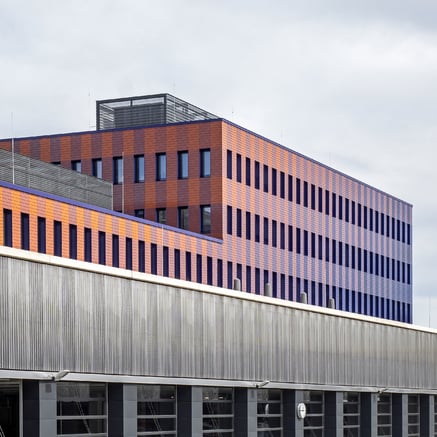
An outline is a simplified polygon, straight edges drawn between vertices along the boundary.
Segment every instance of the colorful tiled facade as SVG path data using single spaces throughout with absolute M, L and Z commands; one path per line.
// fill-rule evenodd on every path
M 14 149 L 18 153 L 97 176 L 114 183 L 114 212 L 3 183 L 0 187 L 0 203 L 3 209 L 0 244 L 37 251 L 44 247 L 46 253 L 230 288 L 234 278 L 240 278 L 242 291 L 263 294 L 265 283 L 270 283 L 273 297 L 298 301 L 304 291 L 310 304 L 327 306 L 330 298 L 334 299 L 338 309 L 411 323 L 412 285 L 412 209 L 411 205 L 223 119 L 216 119 L 147 127 L 140 127 L 15 139 Z M 29 245 L 23 247 L 23 224 L 28 227 Z M 2 140 L 0 147 L 11 150 L 11 140 Z M 37 242 L 43 232 L 45 243 Z

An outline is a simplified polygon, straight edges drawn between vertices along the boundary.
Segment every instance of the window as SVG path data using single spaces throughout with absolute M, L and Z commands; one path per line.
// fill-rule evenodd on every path
M 41 253 L 46 253 L 46 219 L 42 217 L 38 217 L 37 224 L 38 228 L 37 229 L 37 234 L 38 252 Z
M 210 152 L 210 149 L 202 149 L 204 150 L 200 150 L 200 177 L 209 177 L 211 174 Z
M 336 210 L 337 212 L 336 206 L 337 208 L 336 194 L 334 193 L 332 193 L 332 217 L 336 218 L 337 214 Z
M 263 191 L 267 193 L 268 191 L 268 167 L 267 165 L 263 165 Z
M 207 256 L 207 284 L 209 285 L 213 285 L 213 278 L 212 280 L 213 274 L 213 270 L 212 272 L 213 266 L 212 268 L 213 262 L 212 257 Z
M 88 262 L 92 262 L 92 233 L 90 228 L 85 228 L 84 231 L 84 260 Z
M 190 252 L 186 252 L 186 258 L 185 263 L 186 267 L 185 272 L 186 277 L 184 278 L 188 281 L 191 281 L 192 276 L 191 273 L 191 254 Z
M 196 279 L 197 283 L 202 283 L 202 275 L 203 277 L 202 270 L 202 256 L 199 254 L 197 254 L 196 257 Z
M 346 222 L 349 222 L 349 199 L 346 198 L 345 201 L 345 218 Z
M 237 182 L 240 182 L 241 184 L 242 178 L 242 159 L 241 154 L 238 154 L 237 152 L 236 159 L 236 176 Z
M 232 235 L 232 227 L 233 229 L 232 220 L 232 208 L 231 206 L 227 206 L 227 233 L 230 235 Z
M 280 197 L 283 199 L 285 199 L 285 173 L 281 171 L 280 174 Z
M 339 211 L 338 218 L 341 220 L 343 220 L 343 198 L 340 194 L 338 197 L 338 213 Z
M 77 259 L 77 226 L 70 223 L 69 228 L 69 257 L 72 259 Z
M 209 205 L 202 205 L 200 208 L 201 214 L 201 218 L 200 216 L 201 222 L 201 233 L 205 234 L 209 234 L 211 231 L 211 206 Z
M 251 185 L 251 165 L 250 158 L 245 157 L 247 158 L 245 160 L 246 166 L 246 170 L 245 175 L 246 185 L 249 186 Z
M 138 183 L 143 182 L 144 182 L 145 177 L 145 173 L 144 169 L 145 169 L 144 155 L 135 155 L 134 158 L 134 182 Z
M 246 239 L 249 240 L 251 239 L 251 217 L 250 212 L 247 212 L 246 210 L 246 220 L 245 224 L 246 232 Z
M 281 249 L 285 249 L 285 225 L 284 223 L 280 223 L 280 247 Z
M 274 220 L 272 222 L 272 245 L 273 247 L 277 247 L 277 222 L 278 221 Z
M 304 207 L 308 207 L 308 182 L 304 181 L 303 188 L 303 203 Z
M 246 266 L 246 291 L 250 293 L 251 291 L 251 268 L 250 266 Z
M 260 293 L 260 270 L 259 268 L 255 268 L 255 293 L 259 295 Z
M 82 170 L 82 165 L 81 160 L 74 160 L 72 161 L 71 162 L 71 166 L 72 170 L 79 172 L 83 171 Z
M 255 161 L 255 187 L 256 189 L 260 189 L 260 163 L 257 161 Z
M 292 201 L 293 199 L 293 177 L 290 175 L 288 175 L 288 201 Z
M 303 237 L 303 243 L 304 249 L 303 247 L 303 252 L 305 256 L 308 256 L 309 252 L 308 247 L 308 231 L 306 230 L 304 230 Z
M 163 276 L 168 277 L 169 275 L 169 250 L 168 246 L 163 246 L 163 253 L 162 266 Z
M 217 285 L 218 287 L 222 287 L 223 285 L 223 261 L 220 259 L 218 259 L 217 262 Z
M 232 179 L 232 151 L 228 150 L 227 151 L 227 177 L 228 179 Z
M 323 190 L 320 186 L 318 189 L 318 212 L 322 213 L 323 211 Z
M 112 236 L 112 266 L 115 267 L 119 267 L 119 236 L 114 234 Z
M 29 250 L 30 248 L 29 226 L 29 214 L 25 213 L 21 213 L 21 248 L 25 250 Z
M 180 179 L 184 179 L 188 178 L 188 152 L 186 151 L 180 151 L 182 152 L 178 152 L 178 178 Z
M 237 237 L 241 237 L 242 235 L 242 210 L 238 208 L 237 207 L 236 214 L 236 233 Z
M 181 276 L 180 271 L 180 250 L 178 249 L 174 249 L 174 276 L 176 279 L 180 279 Z
M 157 274 L 157 245 L 154 243 L 152 243 L 151 246 L 151 253 L 150 251 L 151 257 L 151 273 L 155 275 Z
M 12 237 L 12 210 L 8 209 L 4 209 L 3 212 L 3 235 L 4 245 L 10 247 L 12 247 L 13 240 Z
M 293 227 L 289 225 L 288 226 L 288 249 L 291 253 L 293 250 Z
M 276 196 L 277 194 L 277 171 L 276 169 L 272 169 L 271 176 L 272 174 L 272 194 Z
M 156 221 L 161 224 L 166 224 L 166 208 L 157 208 L 156 211 Z
M 106 236 L 105 232 L 99 230 L 98 235 L 98 260 L 99 264 L 105 265 L 106 263 Z
M 123 182 L 123 158 L 121 157 L 114 157 L 113 160 L 113 183 L 116 184 L 122 184 Z
M 296 191 L 296 203 L 299 204 L 301 203 L 301 182 L 299 178 L 296 178 L 296 185 L 295 183 Z
M 325 214 L 329 215 L 330 213 L 330 192 L 327 190 L 325 190 Z
M 126 236 L 125 249 L 125 268 L 129 270 L 132 270 L 132 239 L 127 237 Z
M 257 214 L 255 214 L 255 242 L 260 242 L 260 216 Z
M 316 188 L 314 184 L 311 184 L 311 209 L 314 210 L 315 210 L 316 206 Z
M 156 179 L 157 181 L 161 181 L 166 180 L 167 176 L 166 161 L 166 154 L 164 153 L 160 153 L 156 154 Z
M 135 217 L 140 218 L 144 218 L 144 209 L 135 209 L 134 212 Z
M 141 272 L 145 272 L 145 245 L 144 241 L 140 241 L 142 240 L 138 241 L 138 271 Z
M 62 256 L 62 223 L 59 221 L 54 220 L 54 225 L 53 234 L 54 240 L 54 255 L 57 256 Z
M 296 253 L 300 254 L 301 252 L 301 232 L 299 228 L 296 228 Z
M 184 229 L 188 229 L 188 207 L 179 207 L 178 210 L 178 224 L 179 228 Z
M 97 158 L 92 160 L 92 176 L 102 179 L 102 160 L 101 158 Z
M 269 240 L 269 231 L 268 218 L 264 218 L 263 223 L 264 235 L 263 233 L 264 240 L 264 244 L 268 244 Z

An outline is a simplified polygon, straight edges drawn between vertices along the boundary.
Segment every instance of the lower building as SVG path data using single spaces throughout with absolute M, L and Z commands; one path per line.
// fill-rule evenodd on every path
M 359 315 L 227 289 L 7 247 L 0 247 L 0 434 L 7 437 L 96 436 L 297 436 L 302 437 L 329 436 L 434 436 L 437 429 L 437 364 L 436 331 L 408 324 Z

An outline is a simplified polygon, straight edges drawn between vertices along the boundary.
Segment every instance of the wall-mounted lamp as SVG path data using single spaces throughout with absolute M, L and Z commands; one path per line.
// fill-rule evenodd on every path
M 70 370 L 62 370 L 52 375 L 52 380 L 56 382 L 61 380 L 62 379 L 68 374 L 70 373 Z
M 269 380 L 265 380 L 259 383 L 256 383 L 255 386 L 257 388 L 261 388 L 265 386 L 271 382 Z

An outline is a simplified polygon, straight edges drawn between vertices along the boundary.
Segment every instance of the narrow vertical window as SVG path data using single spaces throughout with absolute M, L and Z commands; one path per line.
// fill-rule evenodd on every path
M 308 182 L 306 181 L 304 181 L 303 186 L 303 205 L 304 207 L 308 207 Z
M 21 213 L 21 248 L 25 250 L 29 250 L 30 248 L 29 226 L 29 214 L 25 213 Z
M 113 183 L 116 184 L 122 184 L 123 182 L 123 158 L 121 157 L 114 157 L 113 160 Z
M 283 199 L 285 199 L 285 173 L 281 171 L 280 174 L 280 197 Z
M 350 218 L 349 209 L 349 199 L 346 198 L 345 201 L 345 218 L 346 222 L 349 222 Z
M 192 277 L 191 257 L 191 253 L 190 252 L 186 252 L 185 261 L 185 278 L 187 281 L 191 281 Z
M 112 266 L 118 268 L 119 266 L 119 236 L 114 234 L 112 236 Z
M 274 220 L 272 222 L 272 245 L 273 247 L 277 247 L 277 222 L 278 221 Z
M 178 210 L 178 227 L 182 229 L 188 229 L 188 218 L 189 220 L 188 213 L 188 207 L 179 207 Z
M 311 252 L 310 254 L 312 258 L 315 258 L 316 256 L 316 237 L 315 233 L 311 232 Z
M 242 210 L 238 208 L 237 207 L 236 214 L 236 233 L 237 237 L 242 237 Z
M 314 184 L 311 184 L 311 209 L 314 210 L 316 209 L 316 188 Z
M 255 268 L 255 293 L 259 295 L 260 293 L 260 281 L 261 283 L 260 274 L 260 270 L 259 268 Z
M 208 256 L 207 259 L 207 284 L 209 285 L 213 285 L 213 262 L 212 257 Z
M 299 204 L 301 203 L 301 180 L 298 178 L 296 178 L 295 188 L 296 190 L 296 203 Z
M 98 260 L 99 264 L 106 265 L 106 236 L 105 232 L 99 230 L 98 235 Z
M 250 266 L 246 266 L 246 292 L 250 293 L 251 291 L 252 286 L 251 283 L 252 283 L 251 278 L 251 268 Z
M 162 181 L 166 180 L 167 176 L 167 165 L 166 154 L 164 153 L 160 153 L 156 154 L 156 180 L 158 181 Z
M 280 247 L 281 249 L 285 249 L 285 225 L 284 223 L 280 223 Z
M 85 228 L 84 231 L 84 260 L 88 262 L 92 262 L 92 232 L 90 228 Z
M 368 227 L 368 210 L 367 206 L 364 206 L 363 209 L 363 225 L 364 229 L 367 229 Z
M 196 257 L 196 279 L 197 283 L 202 283 L 203 274 L 202 271 L 202 256 L 199 254 L 197 254 Z
M 251 239 L 251 216 L 250 212 L 246 211 L 246 220 L 245 224 L 246 232 L 246 239 L 249 240 Z
M 174 249 L 174 276 L 176 279 L 180 279 L 181 275 L 180 266 L 180 260 L 181 262 L 180 255 L 180 250 L 178 249 Z
M 223 287 L 223 262 L 221 259 L 217 259 L 217 286 L 219 287 Z
M 257 214 L 255 214 L 255 242 L 260 242 L 260 216 Z
M 245 167 L 245 177 L 246 185 L 249 186 L 251 185 L 251 163 L 250 158 L 247 158 L 246 156 L 245 163 L 246 163 Z
M 232 235 L 232 230 L 233 226 L 232 219 L 232 208 L 231 206 L 227 206 L 227 233 L 230 235 Z
M 38 217 L 37 224 L 38 228 L 37 229 L 38 236 L 37 234 L 38 252 L 41 253 L 46 253 L 46 219 L 42 217 Z
M 102 160 L 101 158 L 97 158 L 92 160 L 92 175 L 97 178 L 102 178 Z
M 77 259 L 77 226 L 73 224 L 69 224 L 69 257 L 72 259 Z
M 12 210 L 8 209 L 4 209 L 3 212 L 3 239 L 4 243 L 3 243 L 5 246 L 12 247 L 13 241 L 12 235 L 13 233 L 12 226 L 13 228 L 12 217 Z
M 318 189 L 318 212 L 322 213 L 323 211 L 323 190 L 320 186 Z
M 180 151 L 182 152 L 178 152 L 178 178 L 181 179 L 187 179 L 188 177 L 188 151 Z
M 337 205 L 336 194 L 334 193 L 332 193 L 332 209 L 331 207 L 332 213 L 332 217 L 334 217 L 334 219 L 337 215 Z
M 272 195 L 277 195 L 277 170 L 273 168 L 272 169 L 271 175 L 272 183 Z
M 237 152 L 236 159 L 236 180 L 241 183 L 242 179 L 242 159 L 241 154 L 238 154 Z
M 233 269 L 232 262 L 228 261 L 227 264 L 227 287 L 228 289 L 232 289 L 233 287 Z
M 211 164 L 210 160 L 211 156 L 210 149 L 202 149 L 204 150 L 200 150 L 200 177 L 210 177 L 211 173 Z
M 79 172 L 83 171 L 82 170 L 82 165 L 81 160 L 74 160 L 72 161 L 71 162 L 71 166 L 72 170 Z
M 343 220 L 343 198 L 340 194 L 338 197 L 338 218 L 341 220 Z
M 293 250 L 293 227 L 289 225 L 288 226 L 288 251 L 292 252 Z
M 169 277 L 169 249 L 167 246 L 163 246 L 162 266 L 162 270 L 164 278 L 165 277 Z
M 200 208 L 201 214 L 201 218 L 200 216 L 201 221 L 200 226 L 201 224 L 201 233 L 205 234 L 209 234 L 211 231 L 211 206 L 209 205 L 202 205 Z
M 144 209 L 135 209 L 134 211 L 134 215 L 135 217 L 144 219 Z
M 323 260 L 323 239 L 322 235 L 318 235 L 318 258 L 319 260 Z
M 161 224 L 166 224 L 166 208 L 157 208 L 156 211 L 156 221 Z
M 232 151 L 228 150 L 227 151 L 227 177 L 228 179 L 232 179 Z
M 267 193 L 268 191 L 268 173 L 269 175 L 268 167 L 267 165 L 263 165 L 263 191 Z
M 309 252 L 308 238 L 308 231 L 306 230 L 304 230 L 303 237 L 303 245 L 304 247 L 303 252 L 305 256 L 308 256 Z
M 59 221 L 54 220 L 54 225 L 53 231 L 54 245 L 54 255 L 57 256 L 62 256 L 62 223 Z
M 300 254 L 301 252 L 301 233 L 300 228 L 296 228 L 296 253 Z
M 154 243 L 152 243 L 151 246 L 151 250 L 150 255 L 151 255 L 150 259 L 151 263 L 151 273 L 155 275 L 157 274 L 157 245 Z
M 269 240 L 269 231 L 268 218 L 264 218 L 263 221 L 263 229 L 264 231 L 263 236 L 264 240 L 264 244 L 268 244 Z
M 255 187 L 256 189 L 260 189 L 260 163 L 257 161 L 255 161 Z
M 127 237 L 126 236 L 126 240 L 125 245 L 126 245 L 125 250 L 125 261 L 126 269 L 131 270 L 132 270 L 132 239 Z
M 351 204 L 351 222 L 354 226 L 356 222 L 356 205 L 355 201 L 352 201 Z
M 144 182 L 145 178 L 145 173 L 144 169 L 145 169 L 144 155 L 135 155 L 134 158 L 134 182 L 138 183 L 143 182 Z
M 330 214 L 330 192 L 327 190 L 325 190 L 325 214 L 328 215 Z

